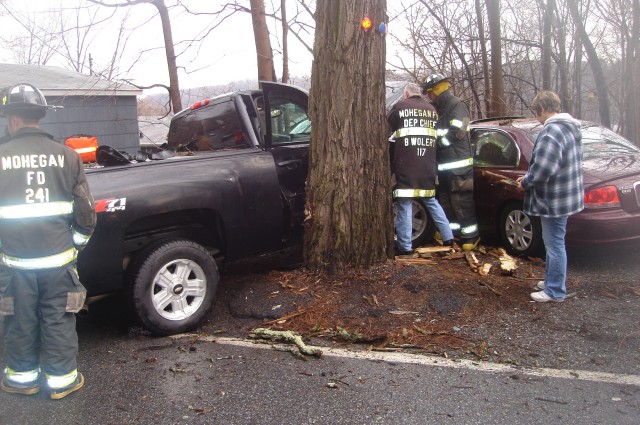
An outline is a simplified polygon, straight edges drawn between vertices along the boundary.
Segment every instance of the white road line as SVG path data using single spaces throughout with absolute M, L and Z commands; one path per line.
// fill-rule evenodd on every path
M 382 361 L 390 363 L 397 363 L 412 364 L 428 366 L 475 370 L 484 372 L 507 373 L 515 373 L 532 376 L 607 383 L 627 385 L 640 386 L 640 376 L 636 375 L 607 373 L 582 370 L 523 367 L 504 364 L 457 359 L 449 359 L 428 355 L 424 355 L 396 352 L 354 351 L 339 348 L 308 346 L 322 351 L 324 356 L 375 361 Z M 270 349 L 275 348 L 288 351 L 293 345 L 258 342 L 251 340 L 195 334 L 182 334 L 169 337 L 173 339 L 189 338 L 221 344 L 260 349 Z

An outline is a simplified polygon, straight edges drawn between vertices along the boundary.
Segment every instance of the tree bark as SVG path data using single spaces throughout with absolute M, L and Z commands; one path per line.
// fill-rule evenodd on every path
M 273 56 L 268 28 L 266 22 L 264 0 L 250 0 L 251 12 L 256 49 L 258 70 L 258 77 L 259 81 L 270 81 L 275 82 L 276 80 L 273 60 Z
M 506 116 L 506 104 L 504 94 L 502 59 L 501 24 L 500 23 L 500 0 L 487 1 L 487 14 L 488 18 L 491 52 L 491 109 L 489 112 L 489 117 Z
M 386 0 L 317 0 L 316 24 L 309 107 L 309 113 L 313 123 L 307 195 L 304 253 L 306 266 L 311 270 L 333 271 L 349 266 L 368 266 L 385 261 L 392 256 L 393 234 L 390 174 L 385 106 L 385 36 L 377 32 L 378 23 L 387 22 Z M 365 32 L 360 26 L 361 18 L 366 15 L 374 22 L 373 28 Z

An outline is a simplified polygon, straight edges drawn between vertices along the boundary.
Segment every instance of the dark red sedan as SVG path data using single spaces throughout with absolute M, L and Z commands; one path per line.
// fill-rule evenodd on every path
M 479 225 L 483 234 L 497 236 L 510 253 L 524 256 L 540 253 L 543 248 L 539 219 L 526 215 L 523 211 L 523 193 L 518 190 L 515 182 L 516 178 L 526 173 L 535 140 L 542 127 L 535 119 L 515 118 L 476 121 L 472 123 L 471 140 L 474 157 L 474 195 Z M 582 122 L 584 183 L 585 191 L 585 209 L 568 220 L 566 241 L 567 245 L 580 246 L 628 241 L 640 241 L 640 148 L 610 130 L 588 122 Z

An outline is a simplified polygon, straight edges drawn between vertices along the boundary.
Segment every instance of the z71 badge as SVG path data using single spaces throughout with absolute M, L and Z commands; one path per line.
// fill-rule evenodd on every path
M 111 199 L 96 200 L 96 213 L 107 212 L 124 211 L 126 207 L 126 198 L 109 198 Z

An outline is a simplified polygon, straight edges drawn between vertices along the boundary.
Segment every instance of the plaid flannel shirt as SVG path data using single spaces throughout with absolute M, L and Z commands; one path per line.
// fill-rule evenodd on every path
M 524 210 L 528 215 L 547 217 L 558 217 L 570 215 L 581 211 L 584 207 L 584 193 L 582 163 L 582 150 L 581 133 L 579 123 L 568 114 L 562 113 L 550 117 L 546 122 L 535 143 L 528 172 L 522 181 L 522 185 L 525 190 Z

